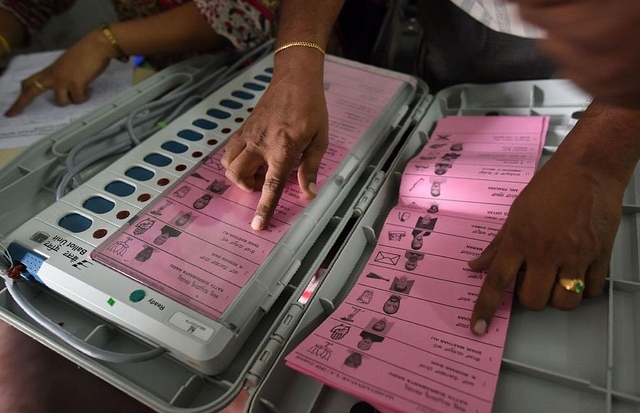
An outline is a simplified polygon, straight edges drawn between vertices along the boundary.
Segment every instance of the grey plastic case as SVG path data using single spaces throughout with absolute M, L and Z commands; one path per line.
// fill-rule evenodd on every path
M 396 204 L 400 176 L 405 164 L 427 141 L 429 132 L 440 117 L 452 115 L 549 115 L 551 119 L 542 163 L 548 159 L 589 103 L 590 98 L 564 80 L 546 80 L 487 85 L 460 85 L 445 90 L 433 97 L 423 83 L 417 81 L 417 93 L 390 125 L 387 141 L 391 143 L 374 154 L 355 185 L 331 216 L 279 297 L 264 316 L 226 370 L 215 376 L 203 375 L 168 357 L 142 363 L 117 365 L 99 362 L 70 349 L 32 322 L 15 304 L 5 290 L 0 289 L 0 317 L 71 360 L 158 411 L 169 412 L 215 412 L 227 405 L 242 391 L 249 393 L 248 412 L 349 412 L 357 400 L 285 367 L 284 356 L 337 306 L 351 286 L 372 250 L 379 229 L 389 209 Z M 494 407 L 494 412 L 640 412 L 640 361 L 635 351 L 640 345 L 640 272 L 638 254 L 638 193 L 636 172 L 625 195 L 624 216 L 614 249 L 610 275 L 604 296 L 586 301 L 578 310 L 564 313 L 549 308 L 541 313 L 528 312 L 514 305 Z M 50 150 L 53 143 L 72 145 L 80 138 L 73 129 L 104 127 L 111 119 L 120 117 L 144 101 L 153 99 L 175 86 L 175 73 L 192 73 L 207 62 L 200 60 L 179 66 L 153 77 L 103 110 L 39 143 L 0 171 L 1 233 L 5 235 L 52 202 L 50 176 L 57 170 Z M 60 318 L 81 337 L 105 322 L 54 294 L 39 294 L 34 302 L 40 310 Z M 319 267 L 328 269 L 310 300 L 304 305 L 299 299 Z M 138 349 L 139 343 L 124 334 L 117 334 L 112 345 L 123 351 Z M 29 208 L 15 207 L 28 202 Z
M 640 361 L 638 357 L 640 318 L 640 280 L 638 264 L 638 181 L 640 170 L 636 171 L 625 194 L 624 215 L 615 243 L 608 282 L 603 296 L 585 300 L 579 308 L 569 313 L 549 308 L 540 313 L 524 310 L 518 303 L 514 303 L 493 411 L 499 413 L 526 412 L 640 412 Z M 401 175 L 405 165 L 425 143 L 429 132 L 441 117 L 455 115 L 550 115 L 550 124 L 540 165 L 548 160 L 589 103 L 591 98 L 565 80 L 542 80 L 486 85 L 458 85 L 439 92 L 414 133 L 405 144 L 381 186 L 370 189 L 375 196 L 364 214 L 335 255 L 325 279 L 306 308 L 299 309 L 303 314 L 297 327 L 285 345 L 275 366 L 260 384 L 251 400 L 250 412 L 353 412 L 366 410 L 352 409 L 359 401 L 346 394 L 328 387 L 285 366 L 283 358 L 339 304 L 357 278 L 373 249 L 380 229 L 389 210 L 396 204 Z
M 331 246 L 348 221 L 351 210 L 342 208 L 373 177 L 378 166 L 391 156 L 402 135 L 404 119 L 410 119 L 419 102 L 426 98 L 423 85 L 412 77 L 328 56 L 333 67 L 343 67 L 360 74 L 377 73 L 399 85 L 388 104 L 345 157 L 317 196 L 296 221 L 245 287 L 229 313 L 242 322 L 234 322 L 239 332 L 217 326 L 212 329 L 224 335 L 220 341 L 210 339 L 203 344 L 217 352 L 206 370 L 184 358 L 179 350 L 168 346 L 171 352 L 147 362 L 114 364 L 87 358 L 57 340 L 28 318 L 13 301 L 6 289 L 0 292 L 3 318 L 152 407 L 162 411 L 214 411 L 223 407 L 237 395 L 245 380 L 260 374 L 276 352 L 271 332 L 279 327 L 285 305 L 294 299 L 291 286 L 312 275 L 305 267 L 305 261 L 316 260 L 319 253 L 307 253 L 311 247 L 320 251 Z M 47 236 L 54 238 L 69 238 L 87 250 L 96 244 L 94 226 L 75 235 L 60 228 L 59 220 L 69 212 L 91 215 L 81 208 L 84 199 L 93 196 L 115 178 L 126 179 L 124 172 L 133 161 L 126 157 L 97 166 L 87 182 L 57 202 L 51 194 L 64 150 L 99 131 L 97 124 L 107 125 L 115 122 L 130 110 L 179 86 L 207 68 L 207 59 L 198 59 L 191 64 L 171 68 L 158 79 L 149 79 L 125 96 L 40 142 L 7 167 L 0 179 L 8 183 L 1 193 L 5 200 L 16 198 L 24 184 L 37 191 L 28 202 L 37 210 L 25 212 L 17 205 L 7 204 L 2 235 L 11 252 L 24 263 L 31 274 L 40 278 L 43 274 L 31 271 L 29 267 L 46 269 L 56 277 L 46 290 L 35 283 L 24 287 L 32 304 L 82 340 L 112 352 L 137 353 L 155 341 L 144 329 L 159 331 L 157 320 L 147 325 L 135 322 L 139 315 L 126 319 L 117 312 L 149 312 L 149 306 L 135 308 L 141 301 L 127 300 L 133 282 L 90 261 L 84 252 L 83 266 L 93 268 L 85 274 L 75 273 L 69 260 L 54 248 L 56 255 L 48 256 Z M 235 78 L 131 151 L 137 153 L 134 163 L 168 139 L 172 139 L 210 108 L 222 103 L 254 79 L 267 83 L 273 56 L 267 56 L 245 69 Z M 194 158 L 219 147 L 240 124 L 236 119 L 247 115 L 243 108 L 223 124 L 197 143 L 189 142 Z M 93 222 L 113 233 L 118 232 L 115 212 L 125 207 L 136 215 L 144 206 L 137 191 L 115 200 L 118 206 L 103 216 L 92 215 Z M 153 199 L 163 192 L 152 182 L 139 187 Z M 170 169 L 156 168 L 156 176 L 177 179 L 172 165 Z M 169 314 L 184 314 L 196 318 L 188 309 L 175 307 Z M 72 274 L 64 283 L 58 281 L 60 272 Z M 192 166 L 198 162 L 181 156 L 180 162 Z M 108 293 L 104 298 L 92 299 L 96 291 Z M 78 282 L 90 284 L 90 288 L 79 286 Z M 43 229 L 42 237 L 32 238 Z

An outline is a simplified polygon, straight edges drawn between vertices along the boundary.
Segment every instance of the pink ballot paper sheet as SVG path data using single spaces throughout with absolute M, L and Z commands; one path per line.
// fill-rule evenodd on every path
M 391 210 L 381 230 L 377 244 L 356 284 L 339 307 L 285 359 L 289 366 L 370 403 L 384 412 L 491 412 L 507 330 L 513 292 L 508 291 L 486 335 L 481 338 L 472 334 L 469 326 L 472 310 L 485 274 L 469 270 L 467 261 L 478 255 L 493 239 L 506 218 L 510 204 L 534 174 L 540 156 L 548 125 L 547 117 L 449 117 L 441 119 L 426 145 L 406 166 L 401 182 L 398 205 Z
M 309 201 L 302 195 L 297 182 L 296 172 L 292 171 L 273 217 L 266 229 L 258 232 L 252 230 L 250 224 L 261 193 L 246 193 L 227 180 L 221 163 L 222 149 L 210 155 L 94 251 L 93 258 L 208 317 L 219 319 L 288 230 L 302 214 Z M 338 64 L 326 62 L 325 90 L 330 120 L 330 143 L 319 172 L 318 187 L 322 186 L 338 168 L 341 163 L 397 94 L 405 82 L 400 80 Z

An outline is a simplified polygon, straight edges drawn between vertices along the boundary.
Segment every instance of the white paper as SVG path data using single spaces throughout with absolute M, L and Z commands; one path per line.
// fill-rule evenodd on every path
M 64 108 L 56 105 L 53 91 L 49 90 L 39 96 L 18 116 L 9 119 L 3 115 L 16 100 L 20 93 L 20 82 L 24 79 L 41 70 L 52 63 L 63 51 L 46 52 L 20 55 L 13 58 L 0 80 L 0 149 L 27 146 L 63 127 L 102 105 L 131 87 L 133 76 L 133 64 L 112 61 L 106 70 L 96 79 L 90 85 L 93 89 L 90 99 L 82 104 L 70 104 Z
M 546 34 L 544 30 L 536 26 L 531 25 L 520 18 L 517 4 L 510 3 L 503 0 L 452 0 L 452 2 L 482 24 L 496 31 L 521 37 L 528 38 L 543 38 Z

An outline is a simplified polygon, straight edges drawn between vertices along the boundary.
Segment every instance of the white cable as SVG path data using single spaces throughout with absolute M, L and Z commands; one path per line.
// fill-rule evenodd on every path
M 7 290 L 15 301 L 25 313 L 41 326 L 73 348 L 82 353 L 92 358 L 114 363 L 130 363 L 146 361 L 156 358 L 165 353 L 165 349 L 161 347 L 157 347 L 147 351 L 136 353 L 121 353 L 109 351 L 92 345 L 80 339 L 63 328 L 43 314 L 28 301 L 20 290 L 15 280 L 6 278 L 6 286 Z
M 7 261 L 6 268 L 10 268 L 14 266 L 12 257 L 11 256 L 7 248 L 4 244 L 0 242 L 0 244 L 1 256 Z
M 220 75 L 227 67 L 223 66 L 200 81 L 194 82 L 194 75 L 189 75 L 189 79 L 180 86 L 157 101 L 148 103 L 130 113 L 125 120 L 91 137 L 80 143 L 69 152 L 66 160 L 67 172 L 62 174 L 56 181 L 56 200 L 62 197 L 69 191 L 69 184 L 73 181 L 78 185 L 82 183 L 79 174 L 86 168 L 97 161 L 122 152 L 124 148 L 130 148 L 132 140 L 136 145 L 162 128 L 157 125 L 157 119 L 150 129 L 136 134 L 133 128 L 141 123 L 149 121 L 167 110 L 172 110 L 171 114 L 163 120 L 167 124 L 181 114 L 194 98 L 201 99 L 190 95 L 205 83 Z M 92 154 L 84 156 L 82 161 L 76 164 L 76 159 L 80 157 L 81 151 L 102 140 L 112 137 L 121 131 L 122 127 L 126 128 L 129 133 L 128 145 L 117 144 L 106 151 L 101 151 L 99 155 Z M 145 111 L 150 111 L 144 118 L 137 118 L 138 114 Z M 212 64 L 201 69 L 197 73 L 212 69 Z

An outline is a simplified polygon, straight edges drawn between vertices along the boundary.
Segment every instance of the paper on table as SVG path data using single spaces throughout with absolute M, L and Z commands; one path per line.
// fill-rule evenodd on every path
M 64 51 L 51 51 L 47 52 L 18 55 L 14 57 L 0 79 L 0 149 L 27 146 L 48 135 L 88 113 L 131 87 L 133 75 L 133 64 L 112 61 L 107 68 L 91 85 L 93 91 L 90 99 L 86 102 L 78 105 L 72 104 L 65 107 L 60 107 L 56 105 L 53 91 L 47 91 L 35 99 L 19 116 L 9 118 L 2 116 L 11 106 L 20 94 L 21 81 L 52 63 Z
M 480 253 L 493 238 L 506 218 L 510 204 L 534 173 L 546 134 L 548 117 L 449 117 L 441 120 L 426 146 L 406 167 L 401 183 L 399 204 L 391 210 L 380 233 L 378 242 L 356 284 L 340 306 L 286 358 L 287 365 L 332 386 L 367 401 L 382 411 L 457 412 L 481 413 L 491 411 L 510 314 L 512 291 L 507 293 L 491 324 L 488 335 L 480 338 L 470 333 L 469 320 L 485 274 L 468 269 L 467 261 Z

